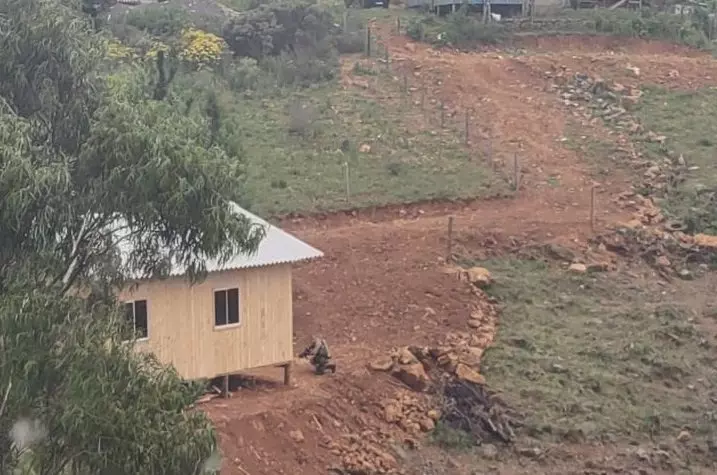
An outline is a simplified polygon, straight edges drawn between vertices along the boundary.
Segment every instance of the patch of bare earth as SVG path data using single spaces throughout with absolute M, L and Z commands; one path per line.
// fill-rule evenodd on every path
M 502 254 L 549 242 L 582 250 L 593 233 L 589 224 L 590 188 L 596 184 L 587 164 L 577 152 L 564 147 L 561 141 L 569 115 L 550 87 L 553 79 L 544 71 L 561 70 L 583 71 L 626 82 L 656 82 L 683 89 L 711 83 L 717 76 L 717 67 L 708 57 L 673 47 L 639 41 L 596 43 L 594 38 L 544 39 L 525 40 L 534 53 L 512 57 L 497 51 L 471 54 L 429 48 L 389 34 L 387 28 L 380 31 L 390 52 L 398 82 L 404 73 L 416 93 L 424 90 L 430 100 L 444 103 L 457 121 L 468 110 L 478 133 L 468 145 L 482 155 L 489 142 L 497 165 L 510 175 L 514 155 L 519 154 L 522 174 L 521 189 L 514 198 L 476 202 L 419 204 L 312 217 L 286 218 L 280 225 L 323 251 L 326 257 L 295 271 L 295 327 L 297 352 L 316 333 L 327 339 L 339 367 L 336 375 L 314 376 L 306 363 L 297 361 L 294 388 L 284 388 L 276 383 L 237 391 L 229 401 L 216 399 L 203 406 L 216 424 L 224 456 L 223 474 L 324 473 L 334 466 L 338 473 L 582 473 L 586 460 L 595 460 L 595 474 L 608 469 L 610 457 L 619 457 L 620 447 L 598 444 L 557 445 L 550 454 L 517 453 L 499 463 L 485 458 L 478 469 L 474 458 L 448 455 L 430 444 L 422 432 L 386 421 L 385 402 L 406 394 L 406 387 L 386 373 L 368 370 L 367 364 L 404 345 L 434 346 L 445 342 L 446 335 L 472 331 L 466 324 L 479 298 L 470 285 L 445 272 L 447 215 L 454 216 L 455 254 Z M 612 198 L 629 187 L 627 178 L 616 173 L 598 184 L 597 228 L 631 217 Z M 417 407 L 427 411 L 432 403 L 426 395 L 415 394 Z M 345 87 L 362 87 L 367 95 L 381 93 L 348 80 Z M 278 373 L 261 372 L 261 376 L 278 382 Z M 627 66 L 639 67 L 639 76 Z

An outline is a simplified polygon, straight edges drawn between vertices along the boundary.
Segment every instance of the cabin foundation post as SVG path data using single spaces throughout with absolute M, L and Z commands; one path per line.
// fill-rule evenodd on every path
M 284 372 L 284 385 L 289 386 L 291 386 L 292 382 L 292 372 L 293 364 L 290 362 L 283 366 Z
M 229 384 L 230 377 L 229 375 L 225 375 L 222 379 L 222 397 L 226 399 L 230 397 Z

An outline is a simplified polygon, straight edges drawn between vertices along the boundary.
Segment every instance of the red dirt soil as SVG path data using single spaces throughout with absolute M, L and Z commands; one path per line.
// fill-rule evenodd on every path
M 390 35 L 385 27 L 382 31 L 394 63 L 409 74 L 411 84 L 427 88 L 429 97 L 441 100 L 457 111 L 473 110 L 483 137 L 491 136 L 496 155 L 507 160 L 518 151 L 526 174 L 517 198 L 452 204 L 430 203 L 324 216 L 284 219 L 280 225 L 323 251 L 326 257 L 295 270 L 295 331 L 298 352 L 314 333 L 326 337 L 338 365 L 338 374 L 316 377 L 305 363 L 297 363 L 294 388 L 268 388 L 261 390 L 239 390 L 231 400 L 215 400 L 203 406 L 217 425 L 225 458 L 222 474 L 324 473 L 337 459 L 326 447 L 328 441 L 367 431 L 401 437 L 378 417 L 380 401 L 399 390 L 387 375 L 368 372 L 366 364 L 396 346 L 411 344 L 434 344 L 444 339 L 447 332 L 464 330 L 473 296 L 463 283 L 441 271 L 446 254 L 446 215 L 455 216 L 455 240 L 465 253 L 509 250 L 523 243 L 552 241 L 580 247 L 591 233 L 588 221 L 592 179 L 585 161 L 558 141 L 564 134 L 568 113 L 550 90 L 545 71 L 555 68 L 600 75 L 629 83 L 657 83 L 684 89 L 715 82 L 717 64 L 702 54 L 660 43 L 574 37 L 525 38 L 522 45 L 532 53 L 512 58 L 497 52 L 469 54 L 435 49 Z M 598 222 L 600 227 L 627 217 L 611 200 L 613 194 L 628 188 L 630 181 L 616 173 L 598 189 Z M 305 440 L 298 443 L 289 433 L 299 429 Z M 561 186 L 548 187 L 548 178 L 558 176 Z M 640 77 L 626 69 L 628 65 L 640 68 Z M 568 469 L 557 468 L 549 473 L 568 473 Z M 450 473 L 463 473 L 459 466 Z

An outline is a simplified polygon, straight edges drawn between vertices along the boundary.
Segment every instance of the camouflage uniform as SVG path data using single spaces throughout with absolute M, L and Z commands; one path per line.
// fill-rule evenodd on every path
M 318 338 L 314 338 L 313 342 L 300 353 L 299 357 L 302 358 L 311 357 L 310 362 L 315 368 L 316 373 L 320 375 L 325 373 L 328 368 L 334 374 L 336 370 L 336 365 L 330 361 L 331 359 L 328 347 L 324 339 Z

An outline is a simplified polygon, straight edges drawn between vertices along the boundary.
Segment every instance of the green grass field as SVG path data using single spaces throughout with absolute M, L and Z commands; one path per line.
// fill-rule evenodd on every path
M 686 295 L 680 300 L 681 291 L 667 292 L 652 279 L 639 277 L 633 273 L 576 275 L 537 261 L 495 260 L 481 263 L 494 274 L 496 281 L 490 291 L 503 305 L 497 341 L 486 353 L 483 362 L 483 372 L 492 388 L 499 390 L 507 402 L 526 415 L 525 434 L 536 438 L 553 441 L 610 441 L 615 442 L 656 440 L 673 441 L 682 430 L 689 430 L 699 444 L 717 434 L 712 390 L 717 384 L 717 350 L 713 336 L 701 324 L 707 321 Z
M 713 212 L 714 204 L 708 191 L 717 189 L 717 137 L 714 132 L 717 128 L 717 89 L 712 88 L 695 91 L 671 91 L 655 88 L 646 90 L 635 113 L 645 129 L 667 137 L 664 147 L 657 144 L 643 143 L 649 157 L 659 159 L 665 156 L 665 149 L 670 149 L 675 157 L 683 156 L 686 166 L 693 168 L 684 172 L 682 176 L 685 180 L 670 189 L 664 202 L 664 206 L 668 212 L 676 218 L 684 220 L 691 229 L 698 231 L 717 232 L 717 213 Z
M 356 87 L 345 91 L 336 81 L 304 89 L 276 90 L 270 95 L 233 95 L 224 101 L 225 111 L 240 126 L 235 130 L 247 161 L 248 191 L 254 209 L 265 214 L 325 211 L 436 199 L 451 199 L 489 196 L 507 192 L 508 188 L 504 181 L 494 178 L 492 171 L 469 153 L 456 130 L 414 125 L 421 113 L 417 107 L 401 99 L 398 86 L 390 75 L 376 70 L 369 79 L 385 86 L 384 93 L 395 89 L 396 100 L 376 101 Z M 346 166 L 348 170 L 349 189 L 347 194 Z

